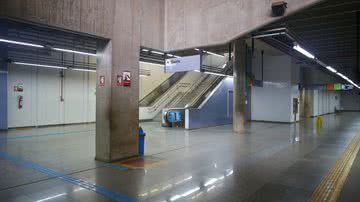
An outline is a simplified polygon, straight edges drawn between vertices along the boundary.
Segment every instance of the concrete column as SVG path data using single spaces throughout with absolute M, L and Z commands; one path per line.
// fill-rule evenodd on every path
M 99 45 L 98 55 L 97 88 L 96 125 L 96 159 L 107 162 L 114 161 L 138 155 L 138 117 L 139 87 L 138 83 L 139 67 L 140 33 L 141 1 L 137 0 L 124 0 L 120 1 L 115 1 L 116 13 L 113 19 L 113 26 L 112 40 L 104 44 Z M 118 86 L 116 80 L 117 75 L 121 75 L 125 71 L 131 71 L 131 87 Z M 105 83 L 102 87 L 100 81 L 101 76 L 105 78 Z
M 233 41 L 233 65 L 234 87 L 234 102 L 233 100 L 234 105 L 233 110 L 234 108 L 233 117 L 233 130 L 236 132 L 244 132 L 244 127 L 246 120 L 246 45 L 245 40 L 240 39 Z

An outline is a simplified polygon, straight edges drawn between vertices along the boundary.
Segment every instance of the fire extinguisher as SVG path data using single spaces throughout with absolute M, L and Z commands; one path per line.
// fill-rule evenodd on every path
M 23 96 L 19 96 L 18 99 L 18 109 L 22 109 L 23 107 Z

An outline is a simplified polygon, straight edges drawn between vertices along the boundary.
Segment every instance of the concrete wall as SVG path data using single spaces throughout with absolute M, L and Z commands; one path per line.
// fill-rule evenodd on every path
M 168 79 L 172 74 L 173 73 L 164 73 L 164 68 L 163 66 L 148 64 L 144 64 L 140 63 L 140 68 L 141 70 L 145 70 L 150 72 L 150 76 L 146 76 L 142 77 L 139 78 L 139 98 L 140 100 L 150 93 L 162 83 Z
M 360 98 L 359 91 L 344 91 L 340 93 L 341 105 L 341 109 L 347 111 L 360 111 Z
M 8 128 L 17 127 L 38 126 L 64 124 L 95 122 L 95 109 L 96 97 L 95 93 L 96 75 L 93 73 L 74 71 L 65 71 L 64 82 L 64 102 L 60 102 L 61 90 L 61 79 L 59 70 L 16 65 L 9 65 L 8 84 L 7 94 L 8 93 Z M 14 92 L 14 86 L 21 85 L 25 88 L 23 92 Z M 23 96 L 23 109 L 18 108 L 18 96 Z
M 184 0 L 165 0 L 165 50 L 183 49 L 195 47 L 199 47 L 225 43 L 277 19 L 271 16 L 271 0 Z M 287 0 L 288 4 L 287 15 L 320 1 L 321 0 Z
M 213 91 L 213 93 L 202 107 L 198 109 L 189 109 L 187 113 L 186 129 L 190 129 L 206 127 L 221 125 L 228 124 L 232 124 L 233 102 L 233 78 L 225 78 L 219 85 L 217 89 Z

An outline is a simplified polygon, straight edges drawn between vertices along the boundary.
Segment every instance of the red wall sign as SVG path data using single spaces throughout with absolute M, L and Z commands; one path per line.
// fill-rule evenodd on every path
M 130 87 L 131 85 L 131 72 L 127 71 L 124 71 L 122 77 L 122 85 L 126 87 Z

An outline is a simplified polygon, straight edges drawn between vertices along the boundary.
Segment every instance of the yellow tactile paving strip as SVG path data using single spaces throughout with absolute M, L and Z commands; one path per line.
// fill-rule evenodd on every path
M 339 158 L 326 176 L 322 180 L 318 187 L 315 190 L 308 202 L 328 201 L 335 202 L 338 198 L 345 182 L 349 174 L 350 170 L 360 148 L 360 132 L 352 141 L 347 148 Z

